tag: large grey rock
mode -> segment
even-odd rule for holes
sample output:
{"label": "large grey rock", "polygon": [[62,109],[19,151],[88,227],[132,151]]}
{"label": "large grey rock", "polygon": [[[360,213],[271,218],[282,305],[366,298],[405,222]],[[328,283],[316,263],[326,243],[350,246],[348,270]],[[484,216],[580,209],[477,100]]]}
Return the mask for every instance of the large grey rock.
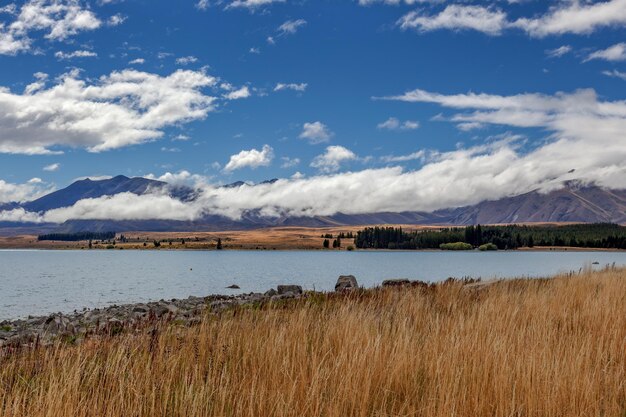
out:
{"label": "large grey rock", "polygon": [[382,282],[382,286],[385,287],[395,287],[406,286],[411,285],[411,281],[408,279],[387,279]]}
{"label": "large grey rock", "polygon": [[44,327],[45,332],[51,334],[57,334],[74,333],[75,329],[69,318],[64,316],[61,314],[52,314],[45,320]]}
{"label": "large grey rock", "polygon": [[299,295],[303,293],[302,287],[298,285],[278,285],[277,287],[277,291],[279,295]]}
{"label": "large grey rock", "polygon": [[335,285],[335,291],[339,292],[353,290],[358,289],[358,284],[356,278],[352,275],[341,275],[338,279]]}

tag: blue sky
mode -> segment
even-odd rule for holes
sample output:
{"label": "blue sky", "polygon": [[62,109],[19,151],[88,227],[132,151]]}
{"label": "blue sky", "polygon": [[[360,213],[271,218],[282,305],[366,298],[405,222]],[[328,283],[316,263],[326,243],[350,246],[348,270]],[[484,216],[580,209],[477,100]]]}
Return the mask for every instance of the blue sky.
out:
{"label": "blue sky", "polygon": [[[0,149],[0,201],[27,197],[67,184],[78,177],[116,175],[161,177],[213,185],[242,179],[257,182],[271,178],[314,178],[395,168],[429,179],[428,173],[465,172],[464,176],[489,175],[518,192],[568,178],[569,170],[579,170],[575,178],[614,187],[623,184],[624,165],[613,159],[626,150],[620,131],[626,122],[626,45],[626,0],[596,2],[486,1],[278,1],[264,0],[167,2],[158,0],[30,0],[26,2],[0,1]],[[523,179],[487,160],[504,151],[511,161],[529,169],[565,159],[567,164]],[[506,192],[484,193],[484,183],[468,194],[495,199]],[[582,132],[598,122],[607,131],[595,130],[606,143],[595,143],[594,131]],[[581,127],[571,127],[588,117],[592,120]],[[416,197],[433,199],[434,191]],[[30,7],[40,18],[26,15]],[[470,197],[450,204],[472,202]],[[599,146],[608,152],[591,153]],[[595,108],[619,107],[607,112]]]}

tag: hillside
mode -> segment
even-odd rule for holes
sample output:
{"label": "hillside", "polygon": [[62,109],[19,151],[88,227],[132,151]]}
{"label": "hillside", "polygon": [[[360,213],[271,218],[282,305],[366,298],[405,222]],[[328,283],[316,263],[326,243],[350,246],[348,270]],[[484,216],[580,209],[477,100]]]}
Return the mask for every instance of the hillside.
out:
{"label": "hillside", "polygon": [[[611,190],[593,186],[582,186],[574,182],[568,182],[561,189],[546,193],[536,191],[492,201],[484,201],[476,205],[439,210],[432,213],[420,212],[346,214],[340,213],[330,216],[268,218],[262,216],[256,211],[245,212],[241,219],[235,220],[220,215],[208,215],[195,221],[145,220],[137,221],[71,220],[60,225],[16,223],[0,222],[0,234],[7,235],[26,232],[32,233],[39,230],[47,232],[55,230],[69,232],[86,230],[97,231],[109,230],[138,231],[199,231],[246,230],[267,227],[326,227],[381,224],[450,225],[563,222],[592,223],[608,222],[626,224],[626,190]],[[4,209],[21,207],[28,211],[39,212],[72,205],[82,199],[129,192],[141,195],[155,189],[163,189],[176,198],[187,201],[194,199],[194,190],[188,187],[172,186],[164,182],[139,177],[130,178],[121,175],[110,179],[95,181],[88,179],[77,181],[67,187],[28,203],[4,205]],[[242,186],[243,182],[239,181],[223,187],[234,188]]]}

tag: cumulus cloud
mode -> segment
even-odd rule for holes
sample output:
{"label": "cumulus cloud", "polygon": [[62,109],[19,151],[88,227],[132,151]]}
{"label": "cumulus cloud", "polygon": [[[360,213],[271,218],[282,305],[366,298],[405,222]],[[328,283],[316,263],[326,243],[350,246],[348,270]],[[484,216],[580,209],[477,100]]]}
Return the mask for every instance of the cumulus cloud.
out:
{"label": "cumulus cloud", "polygon": [[[500,137],[481,145],[446,152],[420,151],[409,155],[388,157],[389,163],[418,159],[423,162],[419,169],[407,171],[397,166],[353,172],[335,173],[342,163],[359,159],[352,151],[342,147],[330,147],[314,161],[314,166],[326,175],[305,178],[300,175],[268,184],[244,185],[235,189],[207,185],[199,188],[195,201],[180,203],[166,196],[125,196],[80,202],[73,207],[42,214],[41,221],[61,222],[70,219],[110,218],[115,219],[197,219],[207,214],[218,214],[236,219],[252,209],[265,216],[324,216],[338,213],[357,214],[378,212],[428,211],[477,203],[536,190],[547,191],[561,186],[563,181],[576,180],[610,188],[626,188],[626,145],[624,139],[626,128],[626,101],[601,101],[592,89],[551,95],[539,94],[523,94],[507,96],[473,93],[450,95],[415,90],[387,99],[410,103],[429,103],[455,111],[446,119],[456,123],[461,121],[503,125],[515,128],[527,127],[546,130],[549,136],[544,142],[524,151],[524,139],[518,135]],[[33,214],[9,212],[1,215],[14,217]]]}
{"label": "cumulus cloud", "polygon": [[312,144],[317,144],[329,141],[333,134],[327,126],[319,121],[314,122],[308,122],[304,123],[303,127],[303,131],[300,133],[299,138],[308,140]]}
{"label": "cumulus cloud", "polygon": [[126,16],[119,14],[117,14],[112,16],[108,18],[107,24],[110,26],[117,26],[122,24],[127,20]]}
{"label": "cumulus cloud", "polygon": [[247,167],[254,169],[263,166],[269,166],[274,158],[273,147],[265,144],[261,150],[254,149],[248,150],[243,150],[237,154],[231,156],[229,161],[224,168],[224,171],[228,172]]}
{"label": "cumulus cloud", "polygon": [[193,174],[186,170],[182,170],[175,173],[167,172],[159,176],[153,174],[149,174],[145,176],[145,178],[165,182],[171,185],[177,186],[181,186],[183,185],[187,186],[200,187],[204,186],[208,184],[209,178],[205,176],[197,174]]}
{"label": "cumulus cloud", "polygon": [[187,56],[183,57],[180,57],[175,60],[176,64],[181,65],[188,65],[194,63],[198,61],[198,58],[194,56]]}
{"label": "cumulus cloud", "polygon": [[145,64],[145,59],[143,58],[137,58],[130,61],[129,60],[129,65]]}
{"label": "cumulus cloud", "polygon": [[408,120],[402,122],[398,119],[394,117],[390,117],[390,118],[383,122],[377,125],[378,129],[395,130],[414,130],[419,128],[419,122]]}
{"label": "cumulus cloud", "polygon": [[338,171],[341,167],[341,163],[358,159],[357,155],[353,152],[345,147],[336,145],[327,147],[325,153],[317,156],[311,163],[310,166],[315,168],[324,173],[330,173]]}
{"label": "cumulus cloud", "polygon": [[610,61],[622,61],[626,60],[626,43],[618,43],[608,48],[603,50],[599,50],[589,54],[585,61],[595,60],[596,59]]}
{"label": "cumulus cloud", "polygon": [[299,92],[304,92],[306,89],[308,85],[307,83],[277,83],[274,89],[274,91],[278,91],[291,90]]}
{"label": "cumulus cloud", "polygon": [[61,165],[60,163],[54,163],[43,167],[44,172],[45,171],[52,172],[58,171],[60,169]]}
{"label": "cumulus cloud", "polygon": [[492,35],[499,35],[507,25],[507,17],[506,13],[500,10],[488,7],[469,5],[457,5],[453,4],[448,6],[438,14],[434,15],[429,15],[419,11],[412,11],[405,15],[398,21],[398,25],[403,29],[413,29],[424,32],[443,29],[454,30],[473,30]]}
{"label": "cumulus cloud", "polygon": [[[568,34],[589,34],[601,28],[626,26],[626,0],[611,0],[592,3],[588,2],[572,1],[557,2],[542,15],[534,17],[522,17],[515,20],[510,19],[506,12],[493,6],[484,6],[460,4],[448,5],[438,13],[432,14],[420,10],[409,12],[398,21],[398,25],[403,29],[414,29],[421,32],[445,29],[458,31],[465,30],[473,30],[494,36],[502,34],[506,30],[521,30],[531,36],[540,38]],[[391,1],[388,3],[399,3]]]}
{"label": "cumulus cloud", "polygon": [[240,88],[235,90],[230,91],[223,96],[228,100],[235,100],[248,98],[252,95],[248,86],[244,86]]}
{"label": "cumulus cloud", "polygon": [[96,52],[85,50],[75,50],[77,51],[68,52],[58,51],[55,53],[55,57],[60,60],[68,60],[76,58],[96,57],[98,56]]}
{"label": "cumulus cloud", "polygon": [[283,157],[280,159],[284,162],[281,164],[281,168],[290,168],[299,165],[301,161],[300,160],[299,158],[295,158]]}
{"label": "cumulus cloud", "polygon": [[201,71],[179,70],[167,76],[127,69],[106,75],[93,82],[82,80],[76,70],[63,75],[56,84],[46,88],[47,74],[36,74],[36,81],[26,87],[23,93],[15,93],[6,88],[0,87],[0,152],[7,153],[38,154],[55,153],[50,147],[59,146],[81,147],[95,153],[157,139],[163,135],[162,128],[203,118],[216,107],[216,98],[205,94],[201,89],[215,85],[216,79]]}
{"label": "cumulus cloud", "polygon": [[551,35],[576,34],[589,34],[601,28],[612,27],[624,27],[626,23],[626,0],[612,0],[592,3],[575,1],[558,3],[542,16],[535,18],[520,18],[511,25],[520,28],[535,37],[543,37]]}
{"label": "cumulus cloud", "polygon": [[38,178],[34,178],[22,184],[11,183],[4,180],[0,179],[0,203],[19,202],[29,201],[35,199],[53,191],[53,187],[47,186]]}
{"label": "cumulus cloud", "polygon": [[184,203],[165,194],[153,193],[140,196],[132,193],[121,193],[114,195],[80,200],[72,206],[47,211],[42,217],[43,222],[61,223],[70,219],[87,219],[98,220],[115,219],[138,220],[146,219],[187,221],[196,219],[199,215],[198,206]]}
{"label": "cumulus cloud", "polygon": [[19,7],[10,5],[2,8],[3,12],[15,16],[12,22],[0,23],[0,54],[6,54],[11,55],[31,49],[32,41],[31,36],[33,32],[45,32],[44,37],[49,40],[62,41],[81,32],[97,29],[102,25],[102,21],[90,10],[84,7],[79,0],[29,0]]}

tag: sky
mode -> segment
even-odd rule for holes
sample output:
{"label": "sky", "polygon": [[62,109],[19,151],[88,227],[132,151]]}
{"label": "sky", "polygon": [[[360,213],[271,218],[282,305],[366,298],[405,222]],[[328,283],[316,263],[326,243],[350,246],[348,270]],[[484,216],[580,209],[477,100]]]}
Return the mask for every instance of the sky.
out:
{"label": "sky", "polygon": [[[407,0],[177,0],[34,0],[11,2],[0,0],[0,203],[27,201],[86,177],[141,176],[197,187],[200,196],[194,204],[178,203],[161,194],[144,197],[128,195],[83,202],[57,213],[0,212],[0,220],[63,221],[72,218],[161,218],[194,219],[210,212],[235,217],[255,208],[270,216],[426,210],[465,205],[539,189],[550,191],[570,179],[612,188],[626,188],[626,0],[584,1],[493,0],[489,1]],[[232,191],[218,186],[240,180],[255,183],[279,178],[277,183]],[[119,204],[135,207],[119,215]]]}

